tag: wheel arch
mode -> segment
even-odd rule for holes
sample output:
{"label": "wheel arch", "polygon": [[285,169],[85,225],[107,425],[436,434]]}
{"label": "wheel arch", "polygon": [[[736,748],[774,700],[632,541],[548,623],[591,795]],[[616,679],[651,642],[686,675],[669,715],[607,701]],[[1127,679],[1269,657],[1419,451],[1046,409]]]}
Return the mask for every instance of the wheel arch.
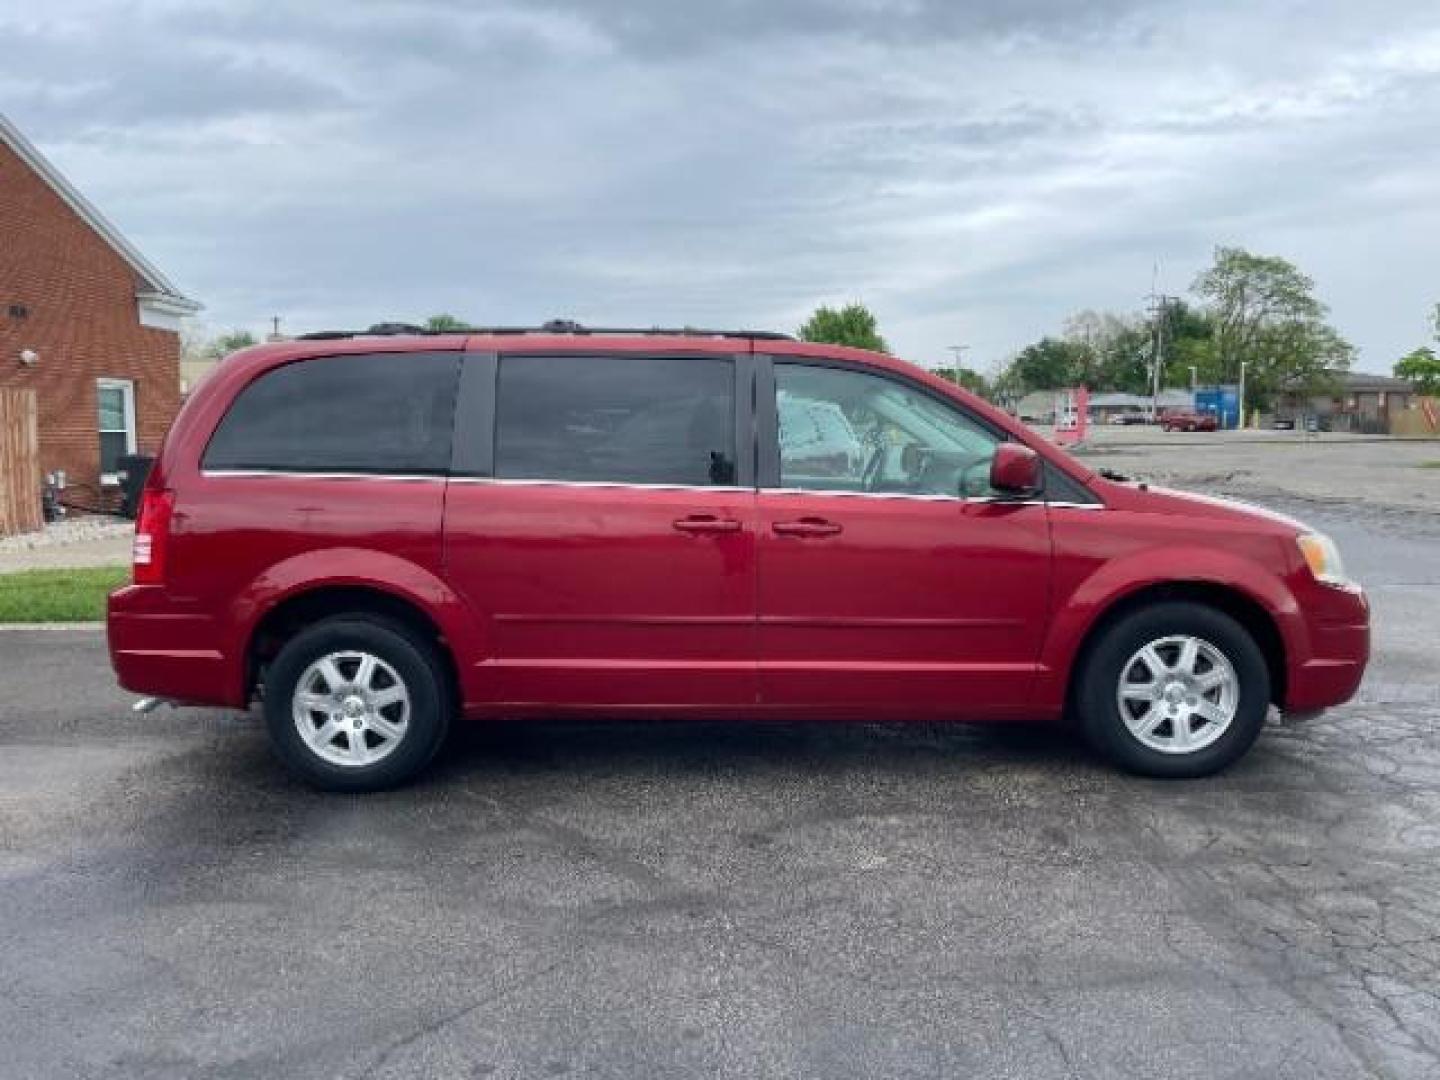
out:
{"label": "wheel arch", "polygon": [[1065,682],[1064,707],[1068,712],[1072,707],[1078,681],[1090,654],[1109,628],[1128,615],[1153,604],[1167,602],[1190,602],[1210,607],[1231,617],[1250,633],[1264,656],[1270,680],[1271,703],[1280,704],[1285,700],[1287,677],[1287,647],[1279,623],[1265,605],[1242,590],[1218,582],[1185,580],[1153,583],[1139,587],[1112,599],[1089,624],[1075,652]]}
{"label": "wheel arch", "polygon": [[232,659],[233,690],[241,707],[250,700],[264,663],[273,653],[272,642],[317,619],[349,612],[368,613],[397,620],[436,644],[452,676],[457,702],[466,703],[475,694],[473,657],[484,654],[485,638],[469,608],[441,577],[416,562],[383,552],[353,548],[333,548],[310,551],[273,565],[235,599],[228,615],[230,635],[226,651]]}
{"label": "wheel arch", "polygon": [[244,698],[250,701],[262,682],[265,667],[298,632],[325,619],[346,615],[369,616],[401,625],[433,647],[444,670],[456,703],[462,700],[459,668],[452,643],[439,623],[420,605],[410,598],[375,584],[327,582],[293,591],[269,606],[251,628],[245,644],[244,661]]}

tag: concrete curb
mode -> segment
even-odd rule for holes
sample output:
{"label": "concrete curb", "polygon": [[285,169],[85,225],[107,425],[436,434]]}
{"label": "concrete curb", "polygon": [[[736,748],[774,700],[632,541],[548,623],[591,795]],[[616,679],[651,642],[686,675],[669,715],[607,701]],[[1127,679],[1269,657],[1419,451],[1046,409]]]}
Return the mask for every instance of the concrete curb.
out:
{"label": "concrete curb", "polygon": [[63,629],[77,629],[103,631],[106,625],[103,621],[77,621],[75,622],[0,622],[0,632],[22,630],[46,629],[50,630]]}

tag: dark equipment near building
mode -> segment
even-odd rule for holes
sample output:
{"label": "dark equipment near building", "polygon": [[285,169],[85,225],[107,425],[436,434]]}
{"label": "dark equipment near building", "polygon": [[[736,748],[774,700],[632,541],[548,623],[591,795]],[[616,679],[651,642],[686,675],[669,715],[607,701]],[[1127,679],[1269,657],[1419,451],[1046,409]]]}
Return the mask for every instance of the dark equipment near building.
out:
{"label": "dark equipment near building", "polygon": [[122,497],[120,512],[121,516],[131,519],[135,518],[143,489],[154,461],[153,455],[121,455],[118,460],[117,476],[121,487]]}

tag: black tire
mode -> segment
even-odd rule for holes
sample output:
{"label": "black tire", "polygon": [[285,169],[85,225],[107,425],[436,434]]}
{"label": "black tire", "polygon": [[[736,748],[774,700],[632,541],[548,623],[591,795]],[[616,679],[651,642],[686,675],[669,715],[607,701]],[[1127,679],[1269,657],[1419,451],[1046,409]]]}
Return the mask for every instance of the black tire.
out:
{"label": "black tire", "polygon": [[[1193,778],[1211,775],[1231,765],[1250,749],[1263,727],[1270,703],[1270,677],[1266,660],[1251,634],[1232,617],[1214,608],[1198,603],[1172,601],[1155,603],[1125,615],[1105,630],[1084,658],[1076,683],[1075,705],[1082,730],[1092,746],[1122,768],[1141,775],[1164,778]],[[1238,683],[1238,699],[1230,724],[1206,746],[1189,752],[1168,752],[1147,746],[1125,721],[1116,695],[1129,663],[1144,646],[1168,637],[1195,637],[1215,649],[1229,662]],[[1162,739],[1167,730],[1163,721],[1158,733]],[[1131,707],[1143,711],[1145,704]]]}
{"label": "black tire", "polygon": [[[455,707],[449,680],[434,645],[400,623],[365,614],[331,617],[303,629],[284,645],[266,672],[264,700],[266,720],[272,744],[283,763],[306,782],[322,790],[342,792],[372,792],[394,787],[412,778],[429,763],[443,742]],[[312,664],[334,653],[360,652],[372,655],[393,670],[409,697],[405,731],[381,759],[369,764],[338,764],[327,760],[302,737],[293,709],[300,680]]]}

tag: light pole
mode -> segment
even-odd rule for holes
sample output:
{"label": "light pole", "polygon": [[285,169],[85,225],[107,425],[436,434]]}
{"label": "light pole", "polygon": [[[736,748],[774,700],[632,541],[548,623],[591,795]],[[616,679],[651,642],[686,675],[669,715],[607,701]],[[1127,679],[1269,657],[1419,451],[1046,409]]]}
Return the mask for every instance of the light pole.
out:
{"label": "light pole", "polygon": [[1241,360],[1240,367],[1238,390],[1238,427],[1242,429],[1246,427],[1245,400],[1245,379],[1248,362]]}
{"label": "light pole", "polygon": [[971,348],[968,344],[947,345],[947,350],[953,354],[954,360],[955,381],[958,386],[959,380],[959,371],[963,366],[964,353]]}
{"label": "light pole", "polygon": [[1198,369],[1196,365],[1189,365],[1189,369],[1191,374],[1191,381],[1192,399],[1198,390]]}

